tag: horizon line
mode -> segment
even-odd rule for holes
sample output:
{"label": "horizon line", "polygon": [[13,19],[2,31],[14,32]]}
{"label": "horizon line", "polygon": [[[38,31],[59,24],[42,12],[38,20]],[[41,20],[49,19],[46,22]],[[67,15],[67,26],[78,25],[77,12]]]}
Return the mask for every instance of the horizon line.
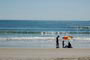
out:
{"label": "horizon line", "polygon": [[51,19],[0,19],[1,20],[32,20],[36,21],[34,20],[39,21],[37,20],[42,21],[46,21],[44,20],[49,21],[90,21],[90,19],[86,20],[88,19],[85,20],[84,18],[83,20],[79,19],[55,19],[57,20],[53,19],[55,20]]}

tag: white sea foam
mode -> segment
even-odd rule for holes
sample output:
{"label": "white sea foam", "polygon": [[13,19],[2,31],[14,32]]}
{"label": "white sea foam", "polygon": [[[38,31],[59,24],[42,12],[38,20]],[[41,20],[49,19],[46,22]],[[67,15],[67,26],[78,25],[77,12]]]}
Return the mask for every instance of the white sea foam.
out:
{"label": "white sea foam", "polygon": [[11,37],[7,38],[0,38],[0,40],[54,40],[56,38],[54,37]]}
{"label": "white sea foam", "polygon": [[[0,40],[55,40],[57,38],[55,37],[3,37],[5,38],[1,37],[0,36]],[[90,37],[75,37],[71,40],[90,40]],[[61,38],[59,38],[59,40],[64,40]]]}
{"label": "white sea foam", "polygon": [[90,37],[75,37],[77,38],[72,38],[75,40],[90,40]]}

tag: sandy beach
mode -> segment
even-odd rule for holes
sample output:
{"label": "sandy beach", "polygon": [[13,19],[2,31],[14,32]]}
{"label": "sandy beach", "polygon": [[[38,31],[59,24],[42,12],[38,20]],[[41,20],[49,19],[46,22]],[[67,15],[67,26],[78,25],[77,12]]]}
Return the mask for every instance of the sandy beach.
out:
{"label": "sandy beach", "polygon": [[63,48],[65,49],[61,48],[57,49],[51,48],[43,48],[45,49],[39,48],[41,49],[37,48],[32,48],[34,49],[30,48],[0,48],[0,60],[90,60],[90,48],[85,49],[87,48],[74,48],[70,49],[72,48],[67,49],[69,48]]}

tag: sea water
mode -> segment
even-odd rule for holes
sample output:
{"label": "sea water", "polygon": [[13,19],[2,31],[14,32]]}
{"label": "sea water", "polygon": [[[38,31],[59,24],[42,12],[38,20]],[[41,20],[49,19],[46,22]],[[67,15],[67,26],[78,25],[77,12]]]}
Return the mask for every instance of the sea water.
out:
{"label": "sea water", "polygon": [[[56,38],[59,34],[60,38],[59,37],[60,48],[62,48],[62,43],[64,35],[65,36],[73,36],[73,39],[71,40],[69,40],[73,47],[74,48],[90,48],[90,37],[89,39],[90,35],[90,21],[58,21],[42,20],[0,20],[0,48],[55,48],[56,46]],[[67,40],[65,43],[67,44]]]}

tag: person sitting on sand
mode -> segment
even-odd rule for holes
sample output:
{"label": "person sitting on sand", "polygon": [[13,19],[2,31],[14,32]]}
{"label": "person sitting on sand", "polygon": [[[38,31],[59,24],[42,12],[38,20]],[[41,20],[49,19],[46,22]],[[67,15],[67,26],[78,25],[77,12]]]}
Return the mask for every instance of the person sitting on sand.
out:
{"label": "person sitting on sand", "polygon": [[68,46],[67,44],[64,48],[72,48],[72,46],[70,42],[68,42]]}

